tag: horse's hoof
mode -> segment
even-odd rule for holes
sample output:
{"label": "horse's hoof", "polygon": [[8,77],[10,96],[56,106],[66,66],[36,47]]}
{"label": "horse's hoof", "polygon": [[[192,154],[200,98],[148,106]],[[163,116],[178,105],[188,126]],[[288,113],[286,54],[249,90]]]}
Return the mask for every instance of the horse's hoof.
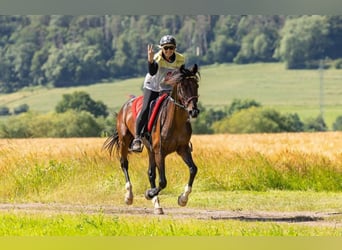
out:
{"label": "horse's hoof", "polygon": [[178,198],[178,205],[183,207],[187,205],[187,199],[183,199],[181,194]]}
{"label": "horse's hoof", "polygon": [[154,208],[154,214],[159,215],[165,214],[164,213],[162,208],[161,208]]}
{"label": "horse's hoof", "polygon": [[128,205],[132,205],[133,203],[133,197],[131,198],[125,198],[125,204]]}
{"label": "horse's hoof", "polygon": [[152,200],[150,199],[154,198],[149,195],[149,191],[148,189],[145,193],[145,198],[148,200]]}

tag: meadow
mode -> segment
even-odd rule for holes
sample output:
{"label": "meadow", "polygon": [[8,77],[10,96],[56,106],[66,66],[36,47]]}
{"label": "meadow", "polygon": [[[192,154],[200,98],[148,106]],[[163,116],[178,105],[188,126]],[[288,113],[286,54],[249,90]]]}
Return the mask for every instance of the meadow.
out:
{"label": "meadow", "polygon": [[[243,65],[229,64],[213,65],[200,67],[201,77],[199,93],[200,93],[200,102],[207,108],[221,108],[225,106],[229,106],[234,99],[253,99],[265,106],[273,108],[281,112],[288,113],[298,113],[302,120],[317,117],[320,112],[320,79],[321,75],[318,70],[286,70],[284,64],[280,63],[258,63]],[[66,93],[71,93],[75,91],[85,91],[89,93],[93,99],[102,101],[112,110],[116,110],[127,100],[129,95],[140,95],[143,77],[110,82],[106,82],[85,86],[66,88],[32,88],[23,90],[12,94],[0,95],[0,106],[5,105],[12,109],[20,105],[25,103],[29,105],[30,109],[40,112],[48,112],[53,111],[57,103],[62,99],[62,95]],[[342,77],[341,70],[331,69],[323,71],[323,98],[322,100],[324,117],[330,129],[337,116],[342,115],[341,81]]]}
{"label": "meadow", "polygon": [[[301,133],[230,135],[196,135],[192,138],[194,159],[198,166],[199,170],[187,207],[178,210],[177,199],[188,179],[188,169],[175,153],[166,158],[166,171],[168,186],[161,192],[160,200],[166,214],[161,216],[153,215],[151,202],[144,199],[144,192],[149,186],[147,175],[147,153],[130,155],[130,171],[135,199],[131,209],[124,205],[124,177],[115,156],[110,157],[101,147],[106,138],[34,139],[0,139],[0,235],[38,236],[43,235],[60,236],[65,235],[111,236],[190,235],[211,236],[215,235],[266,236],[311,236],[315,235],[342,236],[342,132],[327,132],[325,133]],[[325,216],[313,221],[268,220],[267,214],[296,215]],[[212,212],[230,212],[238,215],[231,218],[211,217],[201,218],[198,211],[205,213]],[[242,220],[240,214],[252,214],[249,220]],[[260,214],[265,216],[258,219],[253,218]]]}

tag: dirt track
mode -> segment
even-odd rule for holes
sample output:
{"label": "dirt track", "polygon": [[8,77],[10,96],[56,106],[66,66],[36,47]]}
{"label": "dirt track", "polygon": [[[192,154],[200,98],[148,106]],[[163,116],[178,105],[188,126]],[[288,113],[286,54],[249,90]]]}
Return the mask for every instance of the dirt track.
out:
{"label": "dirt track", "polygon": [[77,205],[51,204],[31,203],[33,204],[0,204],[0,212],[14,212],[37,213],[49,214],[58,213],[69,213],[73,214],[78,213],[87,214],[102,213],[110,215],[127,216],[158,216],[177,219],[186,218],[204,220],[230,220],[251,221],[255,221],[287,223],[298,223],[316,226],[325,226],[342,227],[342,223],[340,220],[336,221],[333,217],[339,216],[340,217],[342,213],[314,212],[287,212],[241,211],[208,210],[203,209],[181,208],[164,208],[164,215],[154,215],[152,208],[130,207],[115,207],[107,205],[103,206],[93,205]]}

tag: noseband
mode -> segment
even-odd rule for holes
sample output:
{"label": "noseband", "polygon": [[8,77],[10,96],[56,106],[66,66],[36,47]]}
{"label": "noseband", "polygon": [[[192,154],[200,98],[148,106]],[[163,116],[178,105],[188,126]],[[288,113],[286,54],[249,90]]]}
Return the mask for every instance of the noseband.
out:
{"label": "noseband", "polygon": [[180,97],[184,106],[187,107],[188,107],[189,103],[193,100],[196,99],[197,100],[199,96],[191,96],[193,97],[189,97],[189,98],[185,100],[184,98]]}

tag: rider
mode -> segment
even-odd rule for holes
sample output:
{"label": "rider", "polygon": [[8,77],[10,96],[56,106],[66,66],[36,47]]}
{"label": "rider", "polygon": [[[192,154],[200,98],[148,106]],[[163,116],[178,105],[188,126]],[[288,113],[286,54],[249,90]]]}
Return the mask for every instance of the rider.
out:
{"label": "rider", "polygon": [[185,63],[185,57],[181,54],[176,51],[176,41],[174,37],[170,35],[166,35],[161,38],[159,45],[160,49],[155,55],[153,49],[153,45],[149,44],[148,47],[148,67],[149,71],[146,76],[144,82],[143,104],[141,111],[138,116],[136,120],[136,132],[135,137],[132,144],[132,151],[137,152],[142,152],[142,143],[141,136],[142,130],[144,126],[147,122],[149,111],[151,101],[156,99],[161,91],[172,91],[172,86],[165,83],[165,79],[182,65]]}

